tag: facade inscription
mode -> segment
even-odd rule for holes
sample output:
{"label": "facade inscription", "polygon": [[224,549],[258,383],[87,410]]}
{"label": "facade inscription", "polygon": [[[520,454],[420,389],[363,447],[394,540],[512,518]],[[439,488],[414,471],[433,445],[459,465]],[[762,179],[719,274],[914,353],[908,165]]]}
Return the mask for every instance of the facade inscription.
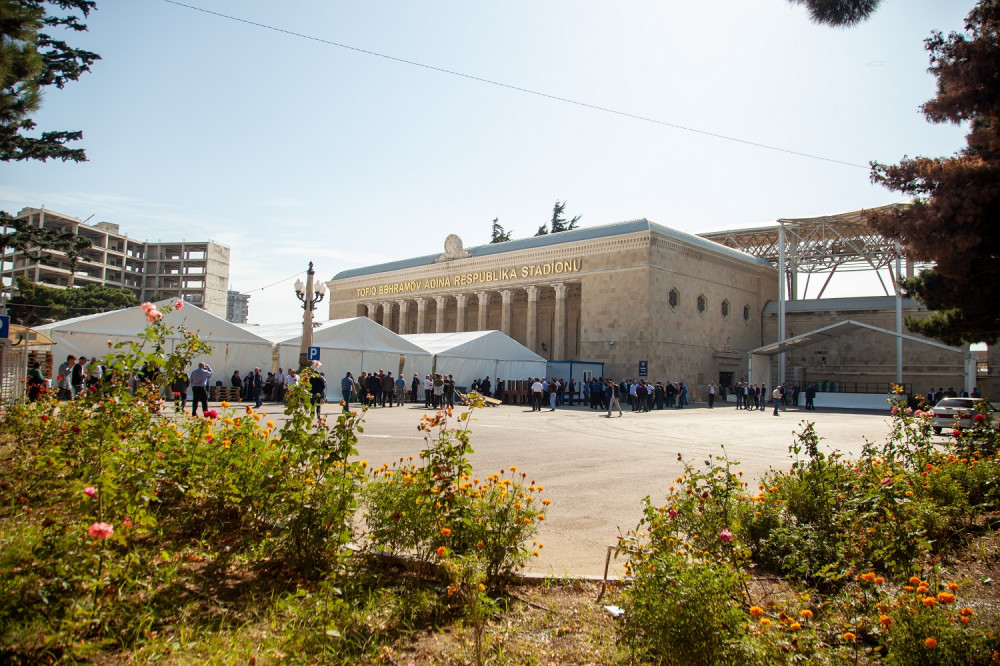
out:
{"label": "facade inscription", "polygon": [[461,286],[472,286],[482,284],[580,272],[582,268],[582,259],[557,260],[542,263],[471,272],[464,272],[439,277],[411,280],[405,280],[356,288],[358,298],[407,293]]}

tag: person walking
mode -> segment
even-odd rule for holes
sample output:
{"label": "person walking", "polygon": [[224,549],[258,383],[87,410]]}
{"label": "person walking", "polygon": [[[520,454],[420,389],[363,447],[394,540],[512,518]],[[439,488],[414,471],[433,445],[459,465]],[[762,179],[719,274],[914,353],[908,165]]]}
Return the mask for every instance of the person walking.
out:
{"label": "person walking", "polygon": [[716,385],[713,380],[708,387],[708,405],[710,409],[714,407],[714,403],[716,394]]}
{"label": "person walking", "polygon": [[207,411],[208,391],[209,382],[213,374],[212,370],[205,362],[200,362],[195,370],[191,373],[192,401],[192,415],[197,416],[198,403],[201,402],[203,415]]}
{"label": "person walking", "polygon": [[327,382],[325,376],[314,369],[314,373],[310,378],[310,388],[312,404],[314,405],[317,419],[321,417],[321,405],[326,396]]}
{"label": "person walking", "polygon": [[619,412],[619,418],[623,415],[620,402],[620,390],[613,380],[609,379],[606,382],[606,393],[608,393],[610,397],[608,403],[607,418],[611,418],[612,411],[616,408]]}
{"label": "person walking", "polygon": [[171,387],[171,391],[174,395],[175,401],[175,412],[182,413],[186,410],[187,398],[187,394],[190,382],[189,378],[186,372],[182,369],[172,383]]}
{"label": "person walking", "polygon": [[415,404],[418,400],[418,393],[421,383],[417,373],[414,373],[413,378],[411,382],[411,402]]}
{"label": "person walking", "polygon": [[395,385],[396,406],[403,406],[405,402],[406,382],[401,372],[399,376],[396,380]]}
{"label": "person walking", "polygon": [[549,393],[550,411],[554,411],[556,410],[559,387],[559,383],[556,378],[552,378],[551,382],[549,384]]}
{"label": "person walking", "polygon": [[73,370],[76,364],[76,357],[70,353],[67,357],[65,362],[58,367],[56,384],[57,390],[57,399],[61,401],[73,400],[72,378]]}
{"label": "person walking", "polygon": [[779,407],[782,394],[781,386],[779,385],[773,389],[772,396],[773,401],[774,405],[773,410],[773,416],[779,416]]}
{"label": "person walking", "polygon": [[36,402],[40,396],[45,386],[45,379],[40,369],[41,365],[39,361],[33,361],[30,365],[26,380],[29,401]]}
{"label": "person walking", "polygon": [[251,385],[252,397],[255,402],[255,409],[259,409],[262,405],[263,397],[263,387],[264,381],[259,367],[255,367],[251,377]]}
{"label": "person walking", "polygon": [[352,374],[349,370],[341,381],[341,387],[343,406],[343,411],[348,413],[350,402],[355,385],[354,379]]}

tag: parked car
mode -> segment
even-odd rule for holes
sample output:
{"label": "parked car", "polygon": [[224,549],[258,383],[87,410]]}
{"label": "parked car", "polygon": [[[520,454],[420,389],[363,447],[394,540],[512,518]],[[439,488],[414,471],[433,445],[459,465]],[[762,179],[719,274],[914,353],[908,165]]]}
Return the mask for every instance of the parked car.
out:
{"label": "parked car", "polygon": [[979,405],[985,404],[988,411],[995,412],[996,410],[991,403],[982,398],[949,397],[941,400],[929,411],[934,434],[941,434],[943,429],[960,429],[972,427],[974,416],[978,413]]}

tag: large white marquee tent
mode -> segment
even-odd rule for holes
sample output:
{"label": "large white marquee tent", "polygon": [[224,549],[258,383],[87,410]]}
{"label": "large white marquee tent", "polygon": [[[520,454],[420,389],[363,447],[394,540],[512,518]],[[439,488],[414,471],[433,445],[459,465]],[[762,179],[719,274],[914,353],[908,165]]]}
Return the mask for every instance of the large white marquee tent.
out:
{"label": "large white marquee tent", "polygon": [[[195,306],[188,305],[163,315],[164,322],[173,329],[193,331],[212,346],[212,353],[194,359],[194,364],[205,361],[213,370],[212,382],[221,381],[228,385],[228,380],[233,371],[256,367],[269,368],[273,344],[268,340]],[[68,355],[104,358],[109,353],[108,340],[114,345],[123,342],[138,342],[147,325],[146,315],[139,306],[126,309],[78,317],[35,327],[55,342],[51,350],[56,364],[62,363]],[[178,331],[165,340],[165,352],[170,354],[184,337]]]}
{"label": "large white marquee tent", "polygon": [[453,375],[458,386],[470,386],[473,380],[488,377],[493,381],[497,378],[511,380],[545,376],[546,360],[498,330],[468,332],[412,334],[400,336],[419,347],[432,357],[432,363],[422,375],[434,372]]}
{"label": "large white marquee tent", "polygon": [[[327,376],[331,393],[339,393],[339,380],[349,370],[357,377],[361,371],[383,370],[393,372],[394,376],[402,370],[405,378],[430,366],[430,355],[421,348],[366,317],[355,317],[324,322],[314,327],[312,334],[312,346],[320,348],[321,369]],[[250,326],[246,329],[269,340],[275,345],[276,362],[281,368],[298,367],[302,334],[302,324],[277,324],[271,325]]]}

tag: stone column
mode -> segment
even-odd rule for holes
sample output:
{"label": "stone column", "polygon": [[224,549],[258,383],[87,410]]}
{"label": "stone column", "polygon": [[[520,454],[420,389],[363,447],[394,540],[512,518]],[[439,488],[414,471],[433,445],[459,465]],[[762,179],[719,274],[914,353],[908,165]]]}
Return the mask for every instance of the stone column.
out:
{"label": "stone column", "polygon": [[402,335],[408,333],[406,329],[408,316],[409,301],[402,299],[397,301],[399,308],[399,328],[396,332]]}
{"label": "stone column", "polygon": [[476,292],[478,300],[478,314],[477,331],[483,331],[488,329],[488,318],[489,292],[483,291]]}
{"label": "stone column", "polygon": [[366,316],[374,321],[376,320],[376,314],[377,303],[373,302],[366,303],[367,314]]}
{"label": "stone column", "polygon": [[435,296],[436,306],[436,332],[441,333],[445,332],[446,312],[445,312],[447,297],[445,296]]}
{"label": "stone column", "polygon": [[426,308],[427,300],[419,296],[415,301],[417,305],[417,314],[416,333],[421,334],[425,332]]}
{"label": "stone column", "polygon": [[566,303],[568,288],[565,283],[556,283],[552,285],[555,292],[554,327],[552,345],[552,360],[565,360],[566,356],[565,344],[566,334]]}
{"label": "stone column", "polygon": [[513,292],[510,290],[503,290],[500,292],[502,300],[501,332],[508,336],[511,336],[512,316],[512,308]]}
{"label": "stone column", "polygon": [[386,328],[391,330],[392,318],[392,309],[393,303],[390,301],[383,301],[381,305],[383,309],[382,323],[381,321],[382,326]]}
{"label": "stone column", "polygon": [[535,352],[537,344],[537,311],[538,287],[532,285],[524,288],[527,294],[527,306],[526,341],[525,346]]}
{"label": "stone column", "polygon": [[465,330],[466,313],[467,299],[468,298],[467,294],[461,293],[455,295],[457,306],[457,311],[456,332],[464,332]]}

